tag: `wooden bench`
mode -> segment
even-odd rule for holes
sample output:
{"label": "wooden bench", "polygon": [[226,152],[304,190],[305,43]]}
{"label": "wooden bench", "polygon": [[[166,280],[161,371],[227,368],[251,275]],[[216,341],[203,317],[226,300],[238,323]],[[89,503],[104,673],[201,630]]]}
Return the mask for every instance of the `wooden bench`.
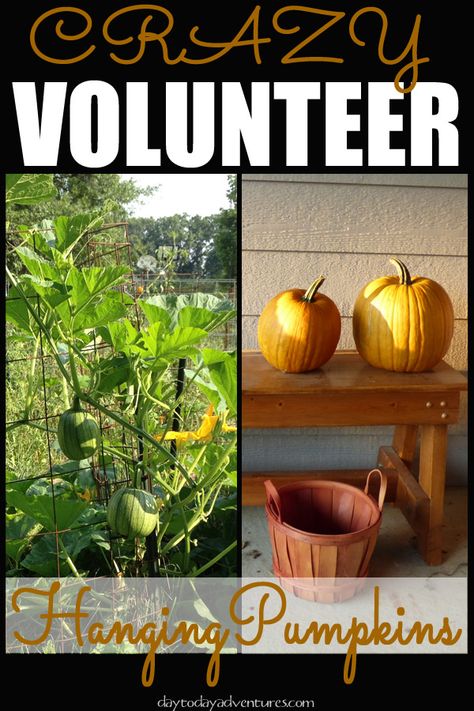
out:
{"label": "wooden bench", "polygon": [[[460,392],[467,389],[467,379],[443,361],[431,372],[415,374],[395,373],[373,368],[364,362],[355,351],[338,351],[322,369],[305,374],[286,374],[271,367],[259,352],[245,351],[242,357],[242,428],[271,428],[373,426],[395,425],[392,445],[380,448],[376,464],[384,470],[388,478],[387,501],[393,501],[402,511],[416,533],[420,551],[428,565],[436,565],[442,562],[442,531],[448,426],[458,421]],[[331,470],[327,471],[244,473],[242,484],[243,505],[263,505],[265,501],[263,481],[269,477],[278,485],[301,479],[332,479],[363,487],[368,470]],[[417,479],[412,470],[418,435],[420,439],[419,473]]]}

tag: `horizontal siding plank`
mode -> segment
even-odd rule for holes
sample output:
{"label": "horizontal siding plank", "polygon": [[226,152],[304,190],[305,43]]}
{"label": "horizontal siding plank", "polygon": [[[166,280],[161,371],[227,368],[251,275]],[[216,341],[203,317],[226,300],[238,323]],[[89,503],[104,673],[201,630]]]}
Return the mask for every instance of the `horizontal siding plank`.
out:
{"label": "horizontal siding plank", "polygon": [[287,183],[254,183],[243,184],[242,209],[243,249],[299,251],[337,251],[383,253],[395,251],[408,254],[444,254],[467,255],[467,192],[463,190],[416,190],[405,188]]}
{"label": "horizontal siding plank", "polygon": [[347,254],[390,255],[394,252],[409,255],[428,257],[447,256],[447,249],[450,256],[463,257],[467,256],[467,244],[465,227],[449,231],[449,246],[444,245],[446,230],[433,230],[427,234],[414,229],[411,233],[388,232],[381,234],[368,234],[364,231],[358,234],[351,230],[350,236],[346,232],[327,230],[316,225],[311,227],[288,226],[269,222],[264,225],[249,226],[246,230],[244,251],[257,253],[256,258],[260,252],[278,252],[284,258],[285,253],[304,252],[309,254],[336,253],[343,251]]}
{"label": "horizontal siding plank", "polygon": [[[377,277],[395,273],[395,269],[389,264],[387,255],[368,256],[363,254],[323,253],[315,255],[301,252],[284,255],[273,252],[254,253],[242,251],[242,314],[259,314],[268,300],[279,292],[289,288],[306,288],[320,274],[326,275],[326,280],[321,291],[334,300],[343,316],[350,316],[356,296],[365,285]],[[463,257],[431,257],[428,265],[425,258],[402,254],[393,250],[407,265],[413,277],[418,274],[434,279],[443,285],[451,297],[456,318],[467,318],[467,260]]]}
{"label": "horizontal siding plank", "polygon": [[335,173],[313,174],[254,174],[243,174],[242,179],[247,182],[251,181],[312,183],[331,184],[359,184],[383,186],[383,185],[398,186],[453,188],[468,188],[467,174],[438,174],[434,173],[414,174],[390,174],[386,173],[340,174]]}

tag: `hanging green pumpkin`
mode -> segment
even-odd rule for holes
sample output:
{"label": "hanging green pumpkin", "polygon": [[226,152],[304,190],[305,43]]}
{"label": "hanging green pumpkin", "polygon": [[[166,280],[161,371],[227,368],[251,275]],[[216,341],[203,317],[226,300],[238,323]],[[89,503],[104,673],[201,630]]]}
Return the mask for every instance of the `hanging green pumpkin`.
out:
{"label": "hanging green pumpkin", "polygon": [[109,501],[107,509],[107,521],[113,532],[129,539],[149,536],[158,525],[159,521],[158,509],[155,497],[142,489],[128,488],[120,488],[115,491]]}
{"label": "hanging green pumpkin", "polygon": [[93,416],[81,408],[80,399],[74,396],[73,406],[62,414],[59,419],[58,428],[58,441],[62,452],[71,460],[77,461],[90,458],[98,449],[100,438],[100,429],[96,421]]}

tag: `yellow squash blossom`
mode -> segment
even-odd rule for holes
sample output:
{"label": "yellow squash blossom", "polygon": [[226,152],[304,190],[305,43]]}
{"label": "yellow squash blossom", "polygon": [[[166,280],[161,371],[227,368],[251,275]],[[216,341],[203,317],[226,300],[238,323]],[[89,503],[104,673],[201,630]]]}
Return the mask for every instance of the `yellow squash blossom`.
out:
{"label": "yellow squash blossom", "polygon": [[[210,442],[220,416],[214,414],[214,406],[211,404],[206,412],[202,417],[201,423],[198,429],[194,431],[168,431],[165,435],[165,440],[174,440],[179,443],[192,441],[199,442]],[[221,430],[224,433],[236,431],[236,427],[226,424],[227,413],[224,413]]]}
{"label": "yellow squash blossom", "polygon": [[228,425],[226,420],[227,420],[228,411],[226,411],[223,416],[223,418],[221,430],[222,432],[227,433],[235,432],[237,431],[237,427],[232,425]]}
{"label": "yellow squash blossom", "polygon": [[207,442],[211,441],[213,430],[214,430],[218,420],[218,416],[213,414],[215,410],[211,404],[207,411],[203,416],[199,428],[194,431],[170,431],[166,433],[165,440],[175,440],[179,442],[196,441]]}

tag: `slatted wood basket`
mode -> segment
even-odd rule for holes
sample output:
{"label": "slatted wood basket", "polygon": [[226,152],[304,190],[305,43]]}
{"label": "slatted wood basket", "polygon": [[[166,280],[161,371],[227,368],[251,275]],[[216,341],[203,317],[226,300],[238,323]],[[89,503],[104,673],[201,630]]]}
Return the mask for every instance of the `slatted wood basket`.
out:
{"label": "slatted wood basket", "polygon": [[[266,512],[272,549],[274,572],[284,587],[298,597],[315,602],[338,602],[350,598],[362,587],[376,543],[387,486],[386,476],[378,468],[369,472],[364,491],[340,482],[324,481],[301,481],[288,484],[277,489],[269,479],[265,483],[267,499]],[[368,493],[370,479],[374,474],[380,477],[378,503]]]}

